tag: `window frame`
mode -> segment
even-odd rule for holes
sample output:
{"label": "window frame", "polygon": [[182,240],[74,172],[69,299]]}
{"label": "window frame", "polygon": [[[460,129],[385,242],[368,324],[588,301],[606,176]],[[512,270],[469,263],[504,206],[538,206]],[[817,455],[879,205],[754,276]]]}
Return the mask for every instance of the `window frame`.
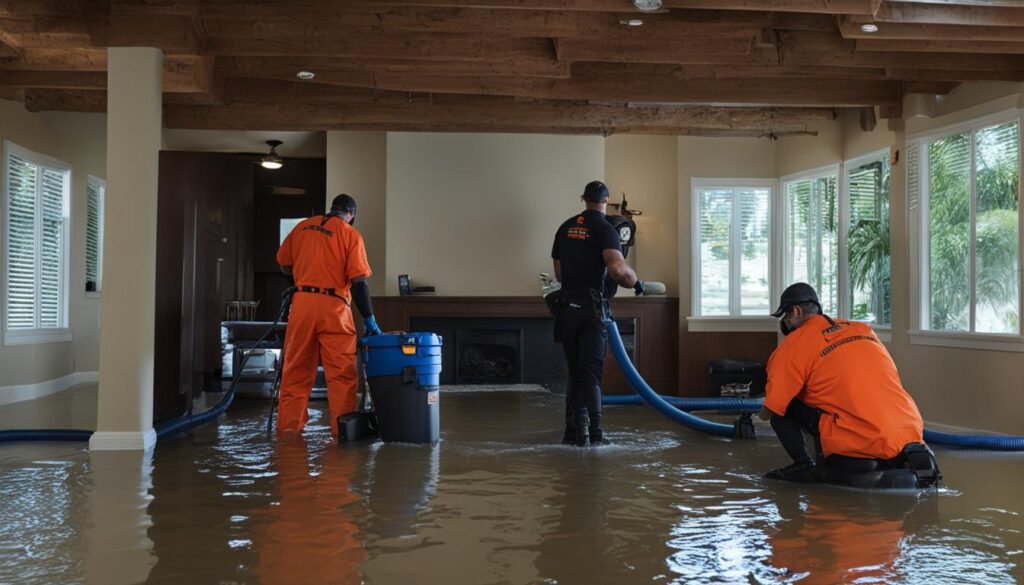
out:
{"label": "window frame", "polygon": [[[686,318],[688,331],[740,331],[745,332],[778,331],[778,320],[768,315],[744,315],[738,314],[707,316],[700,314],[701,306],[700,203],[699,191],[703,189],[766,189],[768,193],[768,212],[769,240],[768,250],[769,306],[780,293],[777,284],[777,246],[776,235],[772,232],[775,225],[779,181],[775,178],[745,178],[741,179],[692,177],[690,183],[691,215],[691,315]],[[734,280],[737,275],[738,266],[734,266],[735,255],[740,250],[736,244],[740,234],[738,229],[730,229],[730,312],[733,308]],[[734,205],[733,216],[738,212]]]}
{"label": "window frame", "polygon": [[[841,182],[841,177],[844,171],[841,163],[832,164],[790,174],[779,178],[780,192],[778,220],[774,226],[780,235],[779,244],[779,250],[780,262],[777,274],[780,283],[791,283],[793,277],[788,271],[790,260],[786,243],[789,237],[788,206],[788,189],[791,184],[803,181],[810,181],[835,175],[836,182],[838,214],[836,221],[842,226],[842,212],[843,204]],[[837,265],[837,282],[838,288],[842,289],[842,274],[840,262]],[[841,262],[843,255],[842,240],[837,238],[838,254]],[[841,292],[836,298],[841,308]],[[840,311],[837,317],[844,318]]]}
{"label": "window frame", "polygon": [[[2,223],[2,269],[2,316],[3,346],[40,344],[72,341],[69,314],[70,300],[69,295],[70,271],[71,196],[72,166],[54,157],[33,151],[18,145],[8,140],[4,140],[2,164],[2,208],[0,208],[0,223]],[[22,330],[8,330],[8,304],[7,300],[8,288],[8,245],[10,234],[8,218],[8,211],[10,203],[10,185],[8,173],[8,160],[11,154],[38,166],[65,173],[63,200],[64,220],[63,224],[60,279],[61,301],[60,308],[62,327],[54,328],[38,328]],[[36,271],[38,277],[39,267],[37,262]]]}
{"label": "window frame", "polygon": [[[839,220],[842,227],[839,234],[839,278],[840,286],[838,298],[841,318],[851,318],[847,313],[852,303],[852,284],[850,280],[848,238],[852,212],[849,193],[849,170],[877,161],[888,161],[891,153],[891,147],[886,147],[844,161],[841,166],[841,178],[839,186]],[[890,236],[889,248],[890,268],[890,283],[892,278],[892,178],[892,166],[890,161],[889,170],[889,214]],[[891,334],[892,323],[870,323],[864,322],[869,324],[884,341],[889,341]],[[889,308],[891,316],[892,306],[892,294],[890,289]]]}
{"label": "window frame", "polygon": [[[100,187],[98,202],[98,222],[99,226],[98,231],[97,254],[97,270],[96,291],[85,291],[85,298],[100,298],[102,291],[102,283],[104,248],[105,200],[107,185],[105,180],[91,175],[87,175],[86,182],[86,213],[87,215],[85,228],[87,238],[89,204],[88,199],[88,185],[93,184]],[[86,245],[86,254],[88,253]]]}
{"label": "window frame", "polygon": [[[972,234],[976,228],[974,213],[976,202],[976,163],[973,133],[986,128],[1016,122],[1018,128],[1018,319],[1024,312],[1024,203],[1021,199],[1024,194],[1024,110],[1013,109],[975,118],[961,123],[939,127],[907,136],[905,145],[908,155],[913,148],[916,157],[917,193],[911,193],[912,170],[909,155],[906,169],[908,227],[910,243],[910,307],[911,319],[909,337],[911,343],[919,345],[1016,352],[1024,352],[1024,325],[1018,324],[1018,334],[934,330],[926,327],[930,320],[929,277],[930,267],[925,260],[930,254],[929,230],[926,215],[930,208],[927,149],[929,144],[956,134],[972,132],[971,144],[970,197],[972,224],[969,228]],[[970,272],[970,327],[974,326],[975,310],[976,260]],[[976,256],[974,237],[970,239],[970,253],[972,258]]]}

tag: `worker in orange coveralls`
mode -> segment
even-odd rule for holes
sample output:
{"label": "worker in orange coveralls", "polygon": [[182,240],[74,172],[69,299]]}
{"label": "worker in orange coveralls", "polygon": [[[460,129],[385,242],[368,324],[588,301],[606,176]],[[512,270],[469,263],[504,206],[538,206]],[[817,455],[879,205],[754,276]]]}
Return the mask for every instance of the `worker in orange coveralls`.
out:
{"label": "worker in orange coveralls", "polygon": [[311,217],[299,223],[287,236],[277,253],[277,260],[283,272],[294,277],[295,287],[287,326],[277,428],[279,433],[301,432],[308,418],[307,404],[317,371],[318,361],[322,362],[326,377],[332,434],[337,435],[337,417],[356,411],[356,332],[351,309],[353,303],[363,316],[366,336],[381,334],[373,315],[367,279],[372,273],[367,260],[363,239],[353,225],[356,213],[356,201],[346,193],[335,196],[328,214]]}
{"label": "worker in orange coveralls", "polygon": [[[786,337],[769,358],[766,396],[760,417],[769,422],[794,464],[766,473],[767,478],[794,481],[816,481],[816,467],[854,463],[875,462],[886,467],[903,466],[909,457],[920,462],[919,453],[932,465],[935,458],[923,443],[923,423],[916,404],[902,386],[895,363],[870,326],[864,323],[833,319],[823,313],[815,290],[807,283],[795,283],[783,292],[779,308],[771,315],[781,318],[780,328]],[[814,456],[808,451],[804,437],[805,431],[814,437],[818,452]],[[937,482],[937,465],[933,476]]]}
{"label": "worker in orange coveralls", "polygon": [[303,436],[291,436],[275,444],[272,461],[276,474],[275,505],[265,507],[255,517],[254,546],[258,553],[258,560],[253,572],[262,583],[310,585],[316,583],[363,584],[363,578],[357,567],[368,558],[360,528],[365,513],[359,498],[351,489],[352,484],[362,473],[364,449],[331,448],[323,450],[310,461],[310,452]]}

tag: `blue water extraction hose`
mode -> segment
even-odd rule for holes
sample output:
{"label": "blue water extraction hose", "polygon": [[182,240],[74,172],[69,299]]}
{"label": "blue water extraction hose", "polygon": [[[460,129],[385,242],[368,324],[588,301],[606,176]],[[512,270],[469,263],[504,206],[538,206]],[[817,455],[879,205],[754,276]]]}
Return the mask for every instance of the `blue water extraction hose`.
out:
{"label": "blue water extraction hose", "polygon": [[[720,436],[734,436],[734,428],[729,425],[711,422],[682,410],[716,410],[730,412],[756,412],[760,410],[762,400],[758,399],[685,398],[662,396],[655,393],[637,371],[625,350],[616,323],[607,320],[611,350],[622,372],[639,396],[604,396],[601,403],[608,405],[638,404],[641,400],[676,422],[699,431]],[[923,437],[926,443],[966,449],[998,451],[1024,451],[1024,436],[963,434],[958,434],[935,431],[925,428]]]}
{"label": "blue water extraction hose", "polygon": [[[679,409],[687,412],[706,411],[712,410],[730,413],[758,413],[762,407],[762,399],[720,398],[713,397],[705,398],[682,397],[659,395],[662,400]],[[602,397],[602,404],[610,406],[641,405],[647,403],[641,396],[635,394],[631,395],[606,395]]]}
{"label": "blue water extraction hose", "polygon": [[[235,390],[249,355],[243,351],[242,359],[225,396],[213,407],[198,414],[188,414],[161,423],[155,427],[158,442],[167,439],[214,420],[224,413],[230,406],[234,398]],[[41,441],[70,442],[88,441],[95,431],[89,430],[63,429],[18,429],[14,430],[0,430],[0,443],[7,442]],[[281,307],[274,322],[252,346],[254,348],[259,347],[276,328],[285,314],[289,305],[293,288],[289,288],[282,294]]]}
{"label": "blue water extraction hose", "polygon": [[643,400],[662,414],[674,421],[685,426],[710,434],[728,437],[734,437],[735,431],[732,425],[712,422],[693,415],[674,406],[655,392],[640,375],[630,360],[626,352],[615,322],[608,320],[609,344],[613,354],[621,370],[630,384]]}

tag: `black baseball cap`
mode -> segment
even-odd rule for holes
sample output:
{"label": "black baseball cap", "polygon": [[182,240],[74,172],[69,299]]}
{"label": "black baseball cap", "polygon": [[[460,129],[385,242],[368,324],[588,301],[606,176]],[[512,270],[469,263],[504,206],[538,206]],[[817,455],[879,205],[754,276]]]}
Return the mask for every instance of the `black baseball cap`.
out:
{"label": "black baseball cap", "polygon": [[331,206],[331,210],[341,212],[349,212],[355,215],[356,211],[356,202],[354,198],[347,194],[342,193],[336,196],[333,200]]}
{"label": "black baseball cap", "polygon": [[779,307],[771,315],[774,317],[780,317],[784,315],[791,306],[808,302],[812,302],[818,306],[820,311],[821,306],[816,292],[812,286],[806,283],[799,282],[791,285],[785,289],[781,296]]}
{"label": "black baseball cap", "polygon": [[583,195],[582,195],[585,200],[593,203],[599,203],[609,198],[609,191],[606,185],[600,181],[592,181],[586,185]]}

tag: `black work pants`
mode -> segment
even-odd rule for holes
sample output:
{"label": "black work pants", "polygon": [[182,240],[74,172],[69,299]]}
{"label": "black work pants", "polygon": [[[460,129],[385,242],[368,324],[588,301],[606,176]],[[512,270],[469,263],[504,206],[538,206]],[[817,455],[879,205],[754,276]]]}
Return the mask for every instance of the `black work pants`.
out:
{"label": "black work pants", "polygon": [[601,412],[601,391],[600,386],[608,336],[607,328],[603,319],[604,311],[600,306],[596,306],[591,302],[575,302],[569,301],[564,304],[561,316],[561,338],[569,372],[569,383],[566,395],[566,419],[568,425],[574,425],[574,414],[586,407],[591,419],[591,425],[599,424]]}
{"label": "black work pants", "polygon": [[771,426],[789,456],[797,463],[814,463],[816,458],[812,456],[807,447],[804,432],[810,433],[815,440],[817,455],[821,455],[818,438],[818,423],[820,412],[816,409],[797,399],[793,399],[788,405],[784,416],[773,415],[770,421]]}

